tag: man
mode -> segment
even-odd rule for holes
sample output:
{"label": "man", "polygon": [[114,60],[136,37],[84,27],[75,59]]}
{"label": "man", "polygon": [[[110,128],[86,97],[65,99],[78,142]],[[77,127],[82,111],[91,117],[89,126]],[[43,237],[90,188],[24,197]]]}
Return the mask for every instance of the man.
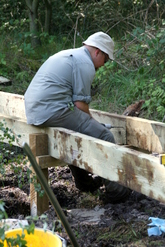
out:
{"label": "man", "polygon": [[[94,119],[91,117],[89,109],[89,104],[91,101],[91,85],[95,75],[95,71],[106,63],[109,59],[113,59],[114,43],[110,36],[102,32],[97,32],[90,36],[89,36],[87,40],[83,42],[83,46],[79,48],[66,50],[57,53],[47,59],[37,72],[30,84],[25,94],[25,108],[28,124],[32,124],[37,126],[62,127],[110,142],[115,143],[114,135],[105,127]],[[88,190],[93,191],[101,185],[101,177],[92,177],[89,173],[84,170],[71,165],[70,168],[75,179],[76,186],[80,189],[86,191]]]}

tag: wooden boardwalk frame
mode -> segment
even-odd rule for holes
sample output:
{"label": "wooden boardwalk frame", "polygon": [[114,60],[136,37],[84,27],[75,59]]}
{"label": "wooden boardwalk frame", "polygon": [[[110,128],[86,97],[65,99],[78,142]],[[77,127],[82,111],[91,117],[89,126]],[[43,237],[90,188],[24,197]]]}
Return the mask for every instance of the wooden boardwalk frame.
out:
{"label": "wooden boardwalk frame", "polygon": [[[160,156],[165,153],[165,124],[160,122],[152,121],[144,119],[124,116],[95,110],[91,110],[93,117],[100,122],[105,123],[110,123],[115,126],[119,126],[123,128],[111,129],[115,137],[117,144],[114,144],[85,135],[63,128],[41,128],[32,126],[26,124],[26,120],[24,108],[24,100],[23,96],[9,93],[0,92],[0,122],[4,119],[8,127],[12,129],[15,135],[21,135],[19,141],[19,145],[26,141],[30,146],[34,155],[35,155],[38,163],[47,178],[48,167],[60,165],[72,164],[102,177],[119,183],[136,191],[144,194],[150,197],[165,203],[165,166],[160,164]],[[40,214],[46,210],[48,206],[47,198],[43,199],[38,198],[32,185],[31,190],[31,208],[36,207],[36,214]],[[157,153],[156,157],[152,154]]]}

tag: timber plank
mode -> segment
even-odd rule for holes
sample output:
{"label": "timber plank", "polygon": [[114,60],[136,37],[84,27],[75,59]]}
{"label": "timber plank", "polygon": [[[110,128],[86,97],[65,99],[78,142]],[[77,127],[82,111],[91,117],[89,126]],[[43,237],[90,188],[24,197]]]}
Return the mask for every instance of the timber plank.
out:
{"label": "timber plank", "polygon": [[36,159],[38,164],[41,168],[42,169],[50,167],[61,166],[66,166],[67,164],[67,163],[58,159],[56,159],[49,155],[44,155],[40,156],[37,156]]}
{"label": "timber plank", "polygon": [[[31,215],[33,216],[40,215],[47,210],[48,210],[49,206],[49,201],[47,196],[45,192],[42,197],[38,195],[40,194],[36,192],[35,187],[33,183],[31,183],[30,186],[30,195]],[[47,134],[41,133],[37,134],[30,134],[29,137],[29,145],[31,149],[34,156],[39,155],[47,155],[48,153],[48,138]],[[42,169],[42,171],[47,181],[48,181],[48,167]],[[32,172],[35,174],[34,170],[32,168]]]}
{"label": "timber plank", "polygon": [[21,95],[8,93],[4,92],[0,92],[0,113],[3,115],[10,116],[14,118],[19,118],[26,119],[25,113],[24,100],[24,96]]}
{"label": "timber plank", "polygon": [[110,124],[115,127],[121,127],[119,128],[113,128],[109,130],[113,133],[113,134],[115,138],[116,143],[122,145],[122,144],[126,144],[126,117],[121,115],[115,114],[110,113],[96,110],[92,109],[90,109],[91,114],[95,120],[96,119],[98,122],[106,124]]}
{"label": "timber plank", "polygon": [[126,128],[127,144],[130,145],[146,150],[153,152],[161,153],[165,153],[165,123],[143,119],[135,117],[127,117],[126,120]]}
{"label": "timber plank", "polygon": [[107,179],[115,181],[134,190],[165,203],[164,193],[165,189],[165,166],[160,165],[159,158],[118,145],[117,145],[104,141],[69,130],[61,128],[40,128],[29,125],[27,125],[25,121],[21,120],[5,119],[10,126],[8,127],[14,127],[15,134],[23,134],[20,141],[26,141],[28,144],[29,133],[39,133],[40,131],[48,134],[48,154],[51,156],[64,162],[78,166],[91,172]]}
{"label": "timber plank", "polygon": [[[26,119],[13,118],[5,116],[0,114],[0,121],[4,123],[7,128],[11,129],[18,141],[19,142],[15,142],[12,144],[18,146],[22,146],[23,141],[24,142],[27,142],[29,145],[29,134],[38,133],[45,133],[45,128],[42,128],[30,125],[27,125],[26,120]],[[6,140],[4,140],[4,142],[9,142]],[[1,130],[0,133],[2,134]],[[18,137],[19,134],[19,139]]]}
{"label": "timber plank", "polygon": [[165,198],[164,194],[165,190],[165,167],[160,164],[159,158],[151,155],[142,153],[131,149],[94,138],[61,128],[56,129],[54,128],[48,128],[48,136],[54,136],[49,143],[49,153],[50,155],[67,163],[72,164],[102,177],[119,183],[136,191],[146,195],[150,197],[165,203]]}
{"label": "timber plank", "polygon": [[[110,123],[115,126],[122,126],[124,127],[120,129],[122,130],[117,129],[111,130],[117,140],[117,144],[125,144],[136,147],[142,149],[150,151],[150,152],[165,153],[165,123],[134,117],[125,116],[121,115],[113,114],[105,112],[93,110],[91,110],[92,116],[97,120],[100,122],[106,123]],[[123,139],[119,138],[121,133],[122,133],[122,135]],[[126,131],[124,136],[124,131]],[[120,133],[117,132],[120,131]]]}

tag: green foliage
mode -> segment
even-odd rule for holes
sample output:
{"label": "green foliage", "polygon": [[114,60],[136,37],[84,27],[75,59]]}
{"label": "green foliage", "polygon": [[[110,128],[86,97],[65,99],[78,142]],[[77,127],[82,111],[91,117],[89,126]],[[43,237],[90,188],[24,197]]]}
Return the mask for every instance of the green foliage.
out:
{"label": "green foliage", "polygon": [[[148,90],[147,94],[148,98],[145,102],[144,108],[147,108],[147,112],[146,117],[149,118],[154,114],[154,118],[157,119],[162,120],[164,115],[165,115],[165,87],[163,87],[159,86],[159,82],[156,82],[156,78],[155,80],[150,80],[150,83],[149,83],[147,88]],[[149,97],[150,94],[150,99]]]}
{"label": "green foliage", "polygon": [[[38,15],[36,20],[38,24],[38,30],[35,34],[40,40],[40,45],[34,48],[31,43],[32,34],[29,30],[29,26],[28,9],[26,5],[26,1],[15,1],[9,0],[7,3],[3,0],[1,0],[0,12],[3,13],[0,22],[0,67],[1,75],[6,77],[12,80],[12,86],[8,87],[0,86],[0,90],[15,93],[24,94],[31,80],[38,69],[45,60],[51,55],[63,49],[67,48],[78,47],[87,36],[96,31],[104,31],[111,35],[115,42],[115,61],[107,63],[105,67],[100,69],[96,74],[95,83],[98,87],[100,93],[94,100],[91,106],[103,110],[121,113],[128,104],[143,98],[146,102],[143,108],[145,117],[157,120],[161,120],[164,113],[164,83],[165,79],[164,52],[165,36],[164,9],[165,5],[164,1],[155,1],[150,5],[151,1],[136,0],[136,1],[127,0],[115,1],[102,0],[82,1],[73,0],[51,1],[51,9],[52,13],[51,20],[50,33],[44,32],[45,10],[44,1],[40,1],[38,8]],[[151,80],[156,80],[152,87],[150,84]]]}
{"label": "green foliage", "polygon": [[[4,208],[5,204],[5,203],[0,200],[0,220],[7,218],[7,213],[6,215],[5,206]],[[0,230],[0,237],[2,240],[2,233]]]}
{"label": "green foliage", "polygon": [[21,237],[18,233],[16,238],[5,238],[5,239],[7,242],[8,246],[16,246],[23,247],[27,247],[27,242],[25,239],[24,241],[25,235],[26,234],[22,233]]}
{"label": "green foliage", "polygon": [[[95,85],[99,85],[101,91],[101,95],[104,95],[104,102],[106,100],[106,104],[100,106],[100,95],[95,97],[95,108],[101,108],[101,110],[111,111],[111,105],[109,102],[117,102],[118,108],[113,108],[113,110],[121,114],[126,106],[141,99],[145,99],[145,104],[142,106],[145,113],[144,117],[156,120],[162,121],[163,117],[165,114],[165,75],[164,60],[165,50],[164,46],[165,34],[165,28],[156,29],[152,27],[152,28],[144,30],[140,28],[134,30],[122,39],[122,43],[117,42],[118,49],[117,49],[115,61],[109,62],[103,67],[98,70],[95,80]],[[97,102],[99,102],[98,107],[97,106]]]}

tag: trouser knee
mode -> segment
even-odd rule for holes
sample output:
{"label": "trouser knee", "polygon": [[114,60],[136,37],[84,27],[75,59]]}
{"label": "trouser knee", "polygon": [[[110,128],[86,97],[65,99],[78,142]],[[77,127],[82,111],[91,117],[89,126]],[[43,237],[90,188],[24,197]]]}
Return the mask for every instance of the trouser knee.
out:
{"label": "trouser knee", "polygon": [[111,134],[113,133],[108,130],[104,130],[101,135],[100,138],[100,139],[113,143],[115,143],[115,139],[113,134]]}

